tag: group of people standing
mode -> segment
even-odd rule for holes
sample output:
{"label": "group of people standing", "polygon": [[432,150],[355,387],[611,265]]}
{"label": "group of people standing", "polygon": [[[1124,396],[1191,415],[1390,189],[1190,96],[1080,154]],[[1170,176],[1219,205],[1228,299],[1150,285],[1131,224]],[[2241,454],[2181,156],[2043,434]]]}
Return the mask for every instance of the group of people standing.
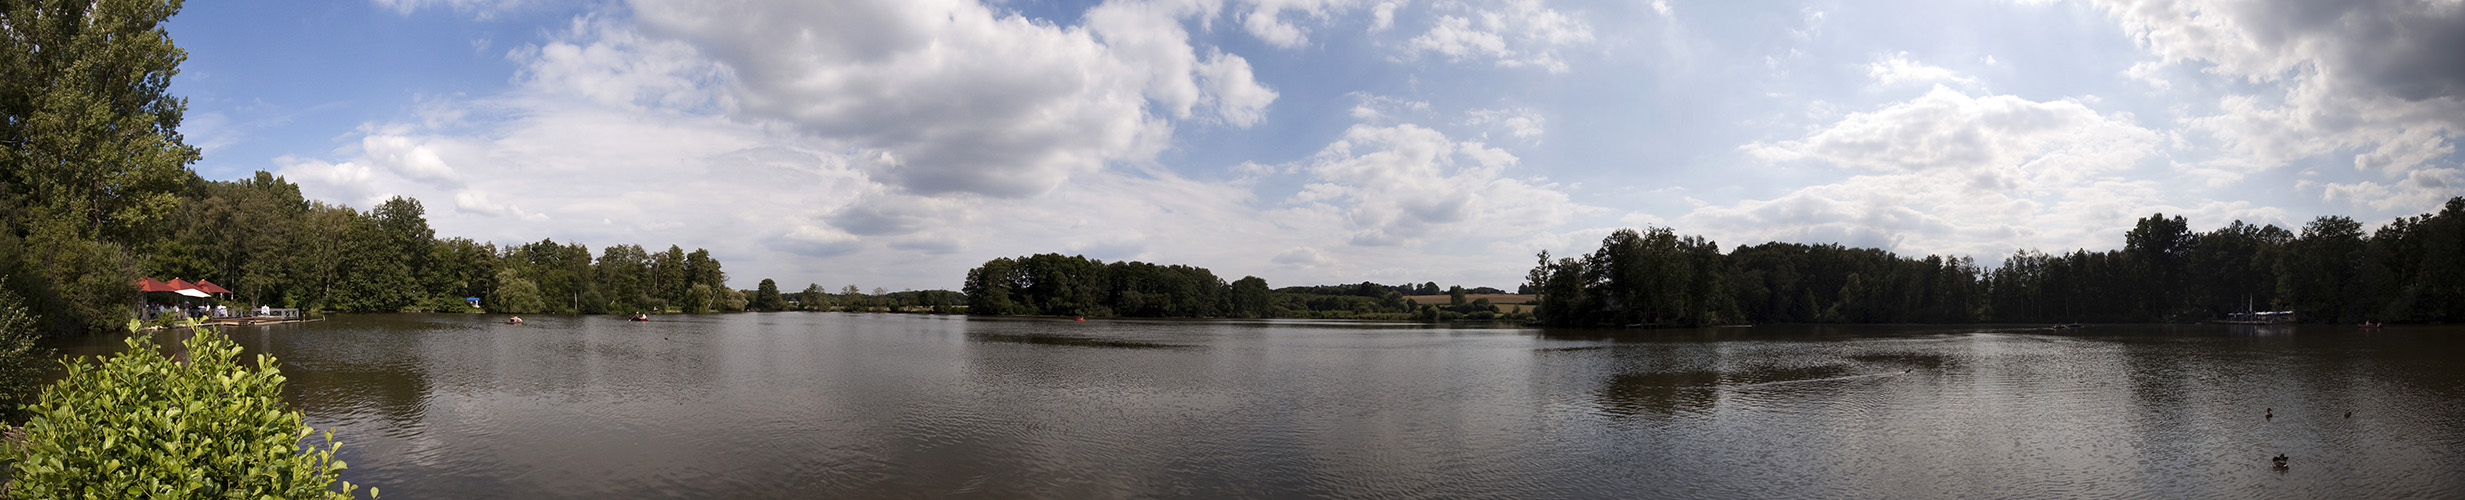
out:
{"label": "group of people standing", "polygon": [[[181,306],[166,304],[149,304],[145,310],[147,319],[155,318],[166,312],[178,314],[185,317],[196,317],[217,318],[234,317],[233,310],[227,305],[208,305],[202,304],[186,306]],[[257,316],[268,316],[272,314],[270,306],[259,305],[255,312]],[[239,313],[246,314],[247,309],[241,309]]]}

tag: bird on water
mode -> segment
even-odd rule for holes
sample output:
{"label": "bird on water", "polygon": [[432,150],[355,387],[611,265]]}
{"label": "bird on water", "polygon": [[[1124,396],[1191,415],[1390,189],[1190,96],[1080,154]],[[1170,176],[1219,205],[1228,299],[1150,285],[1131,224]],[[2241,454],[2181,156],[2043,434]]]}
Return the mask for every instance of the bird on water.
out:
{"label": "bird on water", "polygon": [[2273,407],[2265,409],[2264,419],[2273,419]]}
{"label": "bird on water", "polygon": [[2282,468],[2286,467],[2288,462],[2288,457],[2281,453],[2272,458],[2272,462],[2275,467]]}

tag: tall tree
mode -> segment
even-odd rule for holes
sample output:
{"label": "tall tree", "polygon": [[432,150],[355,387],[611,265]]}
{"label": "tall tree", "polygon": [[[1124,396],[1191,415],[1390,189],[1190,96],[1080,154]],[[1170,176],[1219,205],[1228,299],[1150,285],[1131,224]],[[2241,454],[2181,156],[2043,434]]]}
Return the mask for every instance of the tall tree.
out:
{"label": "tall tree", "polygon": [[707,284],[695,283],[689,287],[683,296],[681,307],[682,312],[689,314],[699,314],[709,311],[713,301],[714,289]]}
{"label": "tall tree", "polygon": [[773,279],[766,278],[759,282],[757,289],[750,301],[750,307],[758,311],[771,312],[785,310],[786,306],[784,299],[776,283]]}
{"label": "tall tree", "polygon": [[2180,216],[2169,218],[2160,213],[2138,220],[2134,228],[2126,232],[2124,253],[2130,256],[2137,268],[2148,272],[2146,281],[2155,286],[2131,287],[2146,315],[2153,316],[2172,315],[2187,304],[2184,300],[2190,296],[2184,284],[2188,256],[2195,247],[2198,234],[2190,230],[2186,219]]}
{"label": "tall tree", "polygon": [[825,310],[827,292],[817,283],[810,283],[799,295],[800,306],[805,310],[816,311]]}
{"label": "tall tree", "polygon": [[168,94],[170,81],[186,57],[161,25],[180,9],[179,1],[141,0],[36,0],[9,2],[0,11],[0,73],[9,76],[0,80],[0,168],[0,185],[25,199],[34,220],[68,225],[65,236],[126,244],[147,223],[162,218],[176,205],[176,192],[194,177],[185,167],[199,158],[198,149],[184,144],[178,131],[186,101]]}
{"label": "tall tree", "polygon": [[369,213],[383,246],[381,257],[395,261],[400,267],[399,281],[383,284],[394,289],[391,293],[397,302],[392,309],[432,303],[435,296],[447,292],[442,289],[448,278],[432,275],[438,268],[431,261],[436,237],[424,217],[424,206],[414,198],[395,196],[377,205]]}
{"label": "tall tree", "polygon": [[1232,315],[1245,318],[1258,318],[1271,316],[1272,299],[1269,285],[1264,279],[1253,276],[1247,276],[1232,283],[1230,293],[1232,305]]}
{"label": "tall tree", "polygon": [[711,257],[710,253],[704,249],[698,248],[685,256],[684,267],[687,283],[707,285],[713,289],[715,298],[721,291],[728,290],[726,283],[727,278],[718,261]]}
{"label": "tall tree", "polygon": [[2364,291],[2358,279],[2361,275],[2365,246],[2360,224],[2352,219],[2340,216],[2322,216],[2305,225],[2279,266],[2280,294],[2302,319],[2319,321],[2346,322],[2364,319],[2371,308],[2364,301]]}
{"label": "tall tree", "polygon": [[198,150],[183,143],[178,132],[186,102],[169,94],[169,83],[187,54],[175,45],[162,24],[180,9],[177,1],[121,0],[31,0],[0,3],[0,90],[0,228],[10,233],[14,248],[0,248],[0,253],[23,254],[25,265],[13,269],[13,284],[43,317],[45,328],[56,331],[117,328],[135,297],[126,284],[139,273],[128,249],[143,236],[153,234],[178,206],[180,192],[196,179],[185,167],[199,158]]}
{"label": "tall tree", "polygon": [[653,283],[651,287],[657,297],[669,303],[681,303],[686,289],[690,286],[686,266],[686,253],[678,246],[672,244],[669,249],[659,253],[653,259]]}
{"label": "tall tree", "polygon": [[645,311],[657,307],[647,284],[654,278],[651,268],[654,264],[652,257],[640,245],[612,245],[604,248],[594,267],[595,279],[602,296],[611,302],[607,307],[608,311],[624,312]]}

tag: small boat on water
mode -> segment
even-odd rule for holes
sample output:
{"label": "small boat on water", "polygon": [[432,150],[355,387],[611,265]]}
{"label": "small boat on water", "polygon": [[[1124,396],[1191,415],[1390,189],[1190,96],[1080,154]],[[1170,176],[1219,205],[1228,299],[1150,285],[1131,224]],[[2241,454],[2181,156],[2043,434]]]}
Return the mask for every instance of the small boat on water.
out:
{"label": "small boat on water", "polygon": [[648,314],[637,312],[629,318],[630,321],[643,322],[651,321]]}
{"label": "small boat on water", "polygon": [[2380,322],[2363,322],[2356,325],[2360,328],[2368,330],[2374,330],[2382,328],[2384,324]]}
{"label": "small boat on water", "polygon": [[524,320],[517,316],[511,317],[505,321],[505,324],[514,325],[520,325],[525,324]]}

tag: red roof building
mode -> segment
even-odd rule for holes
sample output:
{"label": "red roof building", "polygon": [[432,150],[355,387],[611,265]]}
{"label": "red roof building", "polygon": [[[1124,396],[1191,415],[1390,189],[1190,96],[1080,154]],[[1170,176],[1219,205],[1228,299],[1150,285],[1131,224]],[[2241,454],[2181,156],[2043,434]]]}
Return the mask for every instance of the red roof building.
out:
{"label": "red roof building", "polygon": [[209,293],[221,293],[226,294],[233,293],[231,291],[205,280],[201,280],[195,283],[195,287],[200,290]]}
{"label": "red roof building", "polygon": [[177,290],[169,284],[147,277],[142,277],[134,283],[140,292],[171,292]]}
{"label": "red roof building", "polygon": [[183,290],[196,288],[195,285],[185,282],[179,278],[175,278],[167,283],[171,291]]}

